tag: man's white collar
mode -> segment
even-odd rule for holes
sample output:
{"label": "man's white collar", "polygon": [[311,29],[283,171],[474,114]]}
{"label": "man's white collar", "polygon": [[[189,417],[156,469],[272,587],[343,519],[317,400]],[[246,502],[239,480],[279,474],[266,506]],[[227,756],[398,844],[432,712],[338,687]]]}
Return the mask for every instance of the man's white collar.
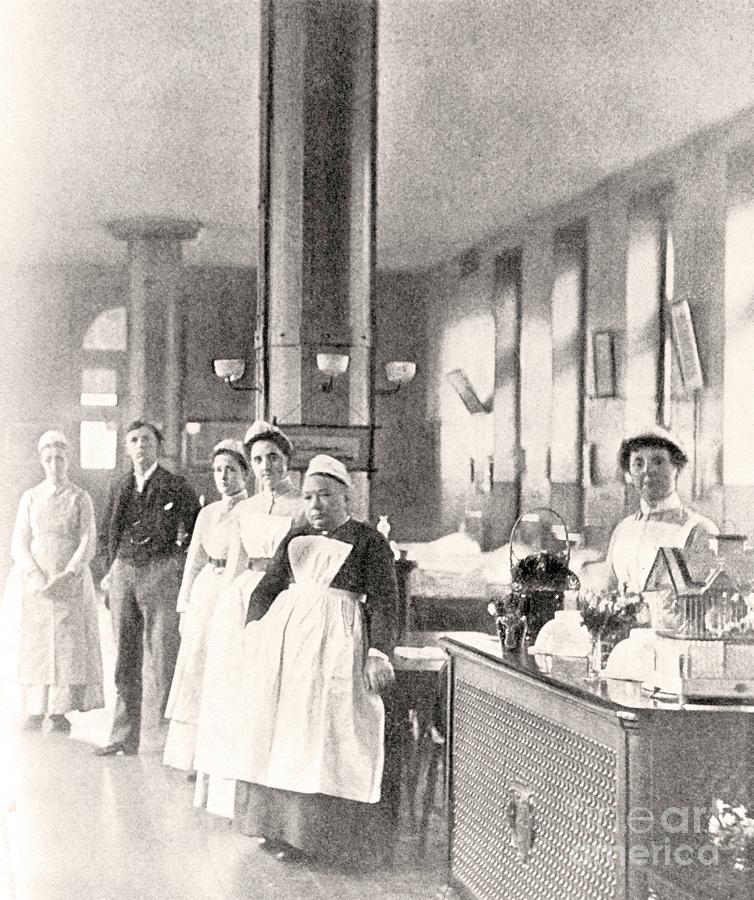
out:
{"label": "man's white collar", "polygon": [[141,477],[134,469],[134,474],[137,490],[140,494],[142,492],[146,483],[155,471],[159,462],[155,462]]}

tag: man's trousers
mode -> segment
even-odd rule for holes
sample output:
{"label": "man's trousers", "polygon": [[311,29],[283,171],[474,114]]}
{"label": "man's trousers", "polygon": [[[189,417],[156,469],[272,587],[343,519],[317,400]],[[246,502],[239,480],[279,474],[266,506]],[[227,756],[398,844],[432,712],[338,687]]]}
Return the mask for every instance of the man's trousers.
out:
{"label": "man's trousers", "polygon": [[121,743],[129,750],[138,750],[142,715],[142,689],[147,686],[145,694],[155,697],[158,716],[164,716],[180,643],[176,605],[185,559],[183,554],[157,557],[145,564],[139,565],[117,558],[111,570],[110,607],[116,651],[115,673],[114,678],[117,696],[110,743]]}

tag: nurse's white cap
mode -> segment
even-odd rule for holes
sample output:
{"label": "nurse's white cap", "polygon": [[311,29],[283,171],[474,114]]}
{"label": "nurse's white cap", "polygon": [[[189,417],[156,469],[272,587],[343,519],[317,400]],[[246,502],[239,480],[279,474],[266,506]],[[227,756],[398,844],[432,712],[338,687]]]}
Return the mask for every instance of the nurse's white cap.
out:
{"label": "nurse's white cap", "polygon": [[243,442],[233,439],[224,439],[214,446],[212,453],[213,458],[220,454],[229,454],[236,458],[243,465],[244,469],[248,470],[248,462],[245,456]]}
{"label": "nurse's white cap", "polygon": [[45,448],[51,446],[56,446],[68,450],[69,448],[69,442],[62,432],[55,430],[47,430],[40,438],[38,444],[38,452],[41,452]]}
{"label": "nurse's white cap", "polygon": [[688,461],[688,455],[680,439],[670,431],[658,425],[651,424],[635,434],[623,440],[620,447],[618,456],[619,466],[624,472],[628,472],[631,452],[639,447],[650,445],[656,445],[668,449],[676,465],[683,467]]}
{"label": "nurse's white cap", "polygon": [[326,454],[319,454],[314,456],[310,462],[305,474],[305,478],[314,475],[325,475],[335,479],[347,487],[351,487],[351,481],[346,466],[340,461],[333,457]]}
{"label": "nurse's white cap", "polygon": [[262,440],[266,440],[276,444],[287,458],[290,458],[293,450],[291,441],[277,426],[261,419],[256,421],[248,428],[243,442],[246,449],[250,454],[251,446],[257,441]]}

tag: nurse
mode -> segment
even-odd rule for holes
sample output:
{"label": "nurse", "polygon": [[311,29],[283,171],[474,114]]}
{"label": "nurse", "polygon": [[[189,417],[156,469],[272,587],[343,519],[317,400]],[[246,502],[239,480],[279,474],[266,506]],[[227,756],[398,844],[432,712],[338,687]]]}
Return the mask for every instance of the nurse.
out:
{"label": "nurse", "polygon": [[258,493],[238,504],[233,512],[222,591],[217,600],[210,624],[206,663],[199,715],[195,763],[197,778],[194,800],[195,806],[205,806],[213,814],[233,818],[235,799],[235,750],[239,728],[254,712],[240,701],[240,683],[248,663],[244,656],[244,632],[246,609],[251,593],[262,577],[270,559],[293,523],[303,521],[304,503],[287,470],[293,445],[278,427],[259,419],[248,430],[244,439],[244,448],[259,489]]}
{"label": "nurse", "polygon": [[718,533],[718,528],[712,521],[686,506],[677,492],[678,476],[688,462],[688,458],[678,440],[664,429],[651,428],[623,441],[619,453],[619,464],[628,481],[634,485],[639,495],[639,509],[621,521],[613,532],[608,551],[610,586],[634,593],[642,592],[659,547],[683,548],[690,554],[697,552],[708,553],[709,537]]}
{"label": "nurse", "polygon": [[93,507],[89,494],[68,479],[69,443],[60,431],[47,431],[38,441],[39,458],[45,477],[41,483],[25,492],[21,498],[12,539],[11,553],[15,564],[8,581],[20,595],[21,628],[19,652],[19,671],[27,729],[39,729],[48,716],[50,730],[68,734],[72,726],[66,715],[70,710],[85,711],[104,707],[102,666],[94,586],[89,564],[96,551],[96,534]]}
{"label": "nurse", "polygon": [[166,711],[170,724],[163,757],[164,764],[186,771],[193,771],[198,716],[207,652],[210,622],[217,596],[222,586],[232,528],[231,513],[239,502],[247,498],[246,484],[248,467],[241,441],[228,439],[220,442],[213,448],[212,467],[215,484],[221,499],[202,508],[197,518],[188,552],[177,603],[180,620],[181,643]]}
{"label": "nurse", "polygon": [[383,768],[384,708],[381,694],[395,678],[389,658],[394,638],[397,591],[393,554],[386,539],[372,526],[352,519],[349,510],[350,477],[343,463],[327,455],[316,455],[309,464],[302,487],[308,524],[292,530],[285,538],[266,573],[251,595],[247,613],[246,642],[253,652],[242,695],[253,715],[244,734],[239,770],[239,828],[262,839],[262,845],[282,859],[301,853],[354,862],[379,854],[382,834],[379,805]]}

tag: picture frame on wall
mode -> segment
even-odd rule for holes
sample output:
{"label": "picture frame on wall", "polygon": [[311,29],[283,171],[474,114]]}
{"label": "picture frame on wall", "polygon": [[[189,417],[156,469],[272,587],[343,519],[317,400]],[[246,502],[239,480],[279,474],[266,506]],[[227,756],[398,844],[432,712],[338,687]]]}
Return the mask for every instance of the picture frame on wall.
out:
{"label": "picture frame on wall", "polygon": [[672,338],[685,390],[690,394],[703,388],[704,381],[695,333],[689,305],[686,299],[671,305],[670,309],[672,330]]}
{"label": "picture frame on wall", "polygon": [[592,351],[594,386],[594,398],[612,398],[616,396],[616,369],[615,346],[615,335],[609,331],[598,331],[593,333],[592,342]]}
{"label": "picture frame on wall", "polygon": [[447,381],[452,385],[458,396],[468,412],[472,415],[488,414],[491,410],[491,404],[486,404],[481,401],[474,387],[469,380],[466,372],[462,369],[454,369],[446,374]]}

